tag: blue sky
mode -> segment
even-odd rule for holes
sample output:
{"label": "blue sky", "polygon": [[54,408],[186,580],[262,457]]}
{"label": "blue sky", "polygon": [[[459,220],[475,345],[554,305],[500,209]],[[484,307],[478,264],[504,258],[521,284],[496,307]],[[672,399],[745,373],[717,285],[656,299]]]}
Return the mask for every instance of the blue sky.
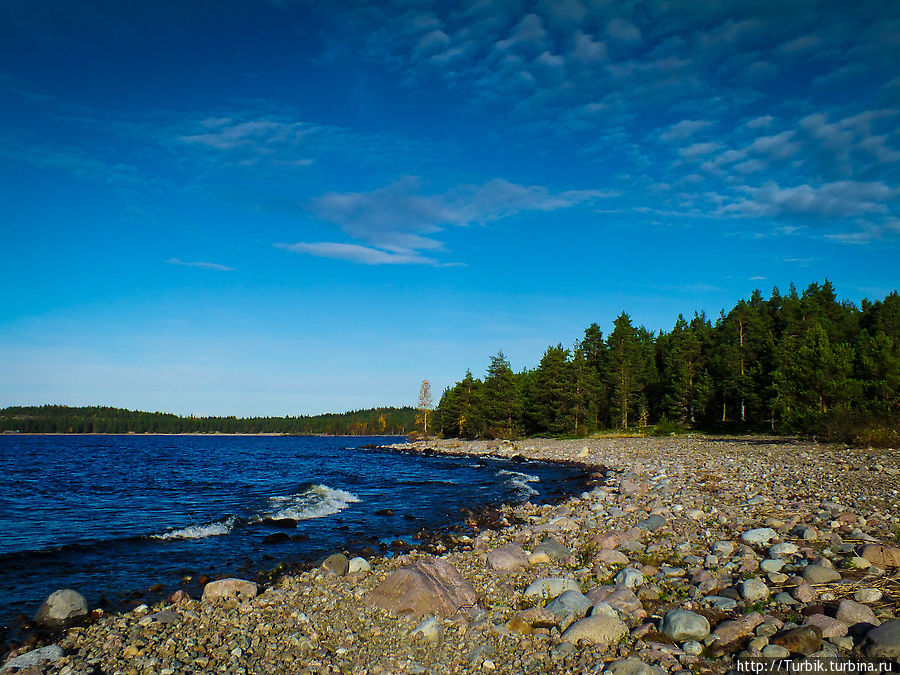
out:
{"label": "blue sky", "polygon": [[890,0],[853,2],[517,0],[355,2],[251,1],[144,2],[0,0],[0,280],[4,289],[0,326],[0,405],[53,403],[110,405],[191,414],[303,414],[415,402],[422,378],[429,378],[437,394],[471,368],[478,375],[501,348],[516,370],[536,365],[547,344],[572,344],[594,320],[606,332],[622,309],[652,330],[669,329],[679,312],[716,314],[751,293],[830,279],[843,299],[879,298],[898,287],[900,244],[900,5]]}

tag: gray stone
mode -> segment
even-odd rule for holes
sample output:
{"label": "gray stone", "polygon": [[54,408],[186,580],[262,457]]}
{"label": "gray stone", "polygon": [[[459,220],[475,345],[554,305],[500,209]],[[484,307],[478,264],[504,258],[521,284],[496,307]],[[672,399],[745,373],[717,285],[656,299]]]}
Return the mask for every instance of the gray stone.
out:
{"label": "gray stone", "polygon": [[800,575],[810,584],[821,584],[833,582],[841,579],[841,575],[838,571],[831,568],[820,565],[812,564],[805,567]]}
{"label": "gray stone", "polygon": [[242,596],[248,598],[256,597],[258,593],[258,587],[256,583],[251,581],[234,578],[228,578],[208,583],[203,589],[202,601],[213,601],[225,598],[234,598]]}
{"label": "gray stone", "polygon": [[712,550],[714,554],[724,557],[730,556],[733,552],[735,548],[734,542],[725,540],[715,542],[712,546]]}
{"label": "gray stone", "polygon": [[736,609],[738,603],[734,599],[722,596],[706,596],[703,601],[706,604],[717,609],[728,612]]}
{"label": "gray stone", "polygon": [[181,619],[180,615],[176,612],[172,610],[162,610],[144,617],[140,620],[138,624],[145,625],[152,623],[157,623],[167,625],[173,625],[179,623]]}
{"label": "gray stone", "polygon": [[768,645],[762,649],[762,656],[769,658],[785,658],[790,656],[790,651],[784,647],[777,645]]}
{"label": "gray stone", "polygon": [[662,625],[662,632],[678,642],[690,640],[701,640],[710,634],[710,625],[707,619],[701,615],[685,610],[670,610],[665,615]]}
{"label": "gray stone", "polygon": [[659,675],[659,669],[653,667],[636,657],[628,657],[628,658],[616,660],[608,665],[604,672],[613,675]]}
{"label": "gray stone", "polygon": [[346,555],[338,552],[327,557],[323,562],[321,566],[326,572],[340,576],[345,576],[349,570],[349,560]]}
{"label": "gray stone", "polygon": [[49,646],[43,647],[27,652],[4,663],[0,668],[0,672],[13,668],[23,669],[38,666],[44,661],[58,661],[63,655],[63,649],[59,646],[54,644]]}
{"label": "gray stone", "polygon": [[867,604],[873,604],[879,602],[883,596],[883,592],[875,588],[864,588],[856,591],[853,597],[857,602]]}
{"label": "gray stone", "polygon": [[781,604],[790,605],[795,605],[800,604],[798,600],[794,599],[789,593],[785,592],[779,592],[774,596],[773,600]]}
{"label": "gray stone", "polygon": [[743,581],[739,586],[739,591],[743,599],[748,602],[754,602],[768,599],[770,594],[768,586],[759,579],[754,578]]}
{"label": "gray stone", "polygon": [[765,559],[760,563],[759,567],[761,571],[766,572],[778,572],[785,566],[785,561],[780,559]]}
{"label": "gray stone", "polygon": [[572,555],[570,549],[551,537],[547,537],[534,549],[533,553],[544,552],[552,560],[562,560]]}
{"label": "gray stone", "polygon": [[862,650],[865,655],[872,658],[900,659],[900,619],[896,619],[887,622],[869,631],[862,645]]}
{"label": "gray stone", "polygon": [[839,603],[836,614],[837,619],[851,626],[858,624],[870,624],[873,626],[879,626],[881,622],[876,617],[872,609],[865,605],[851,600],[845,599]]}
{"label": "gray stone", "polygon": [[740,537],[744,542],[753,545],[764,545],[776,537],[777,533],[772,528],[756,528],[746,532]]}
{"label": "gray stone", "polygon": [[524,594],[526,597],[531,596],[537,596],[547,598],[554,598],[569,590],[581,592],[581,588],[580,584],[573,580],[569,579],[554,577],[537,579],[526,588]]}
{"label": "gray stone", "polygon": [[584,617],[593,604],[586,596],[579,591],[569,590],[564,592],[547,604],[546,609],[561,618],[571,615],[573,615],[579,618]]}
{"label": "gray stone", "polygon": [[703,645],[699,642],[693,640],[689,640],[682,645],[682,650],[687,654],[694,656],[698,656],[702,653],[703,649]]}
{"label": "gray stone", "polygon": [[606,646],[616,644],[628,634],[628,629],[625,623],[618,618],[606,615],[598,615],[585,618],[573,623],[561,636],[563,640],[574,644],[580,641]]}
{"label": "gray stone", "polygon": [[62,589],[54,592],[45,600],[34,617],[34,622],[41,626],[51,627],[69,624],[87,616],[89,612],[86,600],[80,593],[71,589]]}
{"label": "gray stone", "polygon": [[785,542],[771,546],[768,552],[770,557],[774,559],[778,559],[791,556],[798,553],[799,549],[794,543]]}
{"label": "gray stone", "polygon": [[637,523],[637,527],[650,531],[655,531],[664,527],[667,523],[666,519],[659,515],[654,514]]}
{"label": "gray stone", "polygon": [[645,579],[643,575],[639,570],[632,568],[627,568],[618,573],[614,579],[614,580],[617,585],[622,585],[632,589],[645,584]]}

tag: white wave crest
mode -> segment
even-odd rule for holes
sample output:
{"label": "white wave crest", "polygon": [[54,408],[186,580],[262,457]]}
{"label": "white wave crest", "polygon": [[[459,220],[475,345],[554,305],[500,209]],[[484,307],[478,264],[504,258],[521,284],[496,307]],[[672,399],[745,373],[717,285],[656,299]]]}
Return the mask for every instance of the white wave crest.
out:
{"label": "white wave crest", "polygon": [[528,483],[533,483],[540,482],[540,477],[521,472],[505,470],[499,470],[496,475],[501,476],[509,476],[507,482],[519,492],[525,498],[538,494],[538,491],[531,487]]}
{"label": "white wave crest", "polygon": [[168,532],[159,534],[151,535],[151,538],[163,540],[186,539],[195,539],[228,534],[234,526],[235,519],[232,517],[223,522],[216,522],[200,525],[194,525]]}
{"label": "white wave crest", "polygon": [[347,508],[352,503],[361,502],[360,498],[350,492],[317,484],[296,495],[271,497],[272,509],[264,516],[268,518],[277,519],[287,518],[297,520],[306,520],[324,517],[335,514]]}

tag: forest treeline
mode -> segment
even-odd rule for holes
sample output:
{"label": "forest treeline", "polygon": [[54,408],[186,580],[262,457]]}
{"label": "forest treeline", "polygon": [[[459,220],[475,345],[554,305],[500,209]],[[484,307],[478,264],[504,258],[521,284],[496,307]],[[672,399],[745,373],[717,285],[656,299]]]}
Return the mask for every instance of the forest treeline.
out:
{"label": "forest treeline", "polygon": [[659,430],[693,429],[737,432],[762,431],[874,444],[897,444],[900,421],[900,298],[895,290],[881,301],[839,302],[830,281],[812,284],[800,295],[793,285],[785,296],[775,288],[767,301],[758,290],[713,322],[701,312],[688,319],[679,314],[672,331],[657,334],[633,323],[625,311],[614,321],[612,333],[605,338],[595,322],[570,349],[560,344],[548,347],[537,367],[515,373],[501,351],[493,357],[483,380],[470,373],[443,393],[433,419],[443,436],[476,437],[515,437],[525,435],[581,436],[608,429],[630,430],[654,424]]}
{"label": "forest treeline", "polygon": [[0,431],[16,431],[26,433],[272,433],[310,435],[403,435],[415,429],[416,410],[411,407],[386,407],[311,416],[267,417],[240,418],[234,417],[184,417],[168,413],[134,411],[110,407],[72,407],[55,405],[11,407],[0,410]]}

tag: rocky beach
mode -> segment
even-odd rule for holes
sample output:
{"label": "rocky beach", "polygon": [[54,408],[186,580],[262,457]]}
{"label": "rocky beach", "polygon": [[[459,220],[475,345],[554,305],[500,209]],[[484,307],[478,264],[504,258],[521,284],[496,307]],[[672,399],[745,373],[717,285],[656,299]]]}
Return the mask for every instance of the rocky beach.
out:
{"label": "rocky beach", "polygon": [[851,448],[772,438],[679,437],[500,441],[419,441],[403,450],[480,456],[491,455],[579,463],[592,473],[592,487],[557,504],[505,506],[493,514],[475,514],[456,532],[431,537],[418,548],[393,557],[358,557],[354,551],[336,551],[315,569],[257,580],[219,579],[206,584],[201,595],[177,591],[165,602],[115,615],[90,610],[77,593],[55,593],[35,619],[53,632],[11,650],[0,672],[141,674],[146,673],[592,673],[608,671],[617,675],[648,675],[680,672],[725,673],[743,656],[781,658],[862,657],[900,660],[900,453],[894,450]]}

